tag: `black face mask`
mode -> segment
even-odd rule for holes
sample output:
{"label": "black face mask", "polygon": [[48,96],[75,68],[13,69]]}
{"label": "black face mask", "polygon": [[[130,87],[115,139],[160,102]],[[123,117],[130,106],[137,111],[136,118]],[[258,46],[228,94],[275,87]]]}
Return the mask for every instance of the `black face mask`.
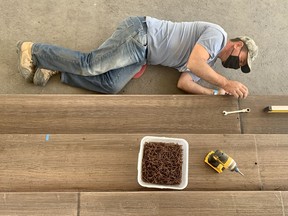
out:
{"label": "black face mask", "polygon": [[241,49],[238,56],[233,56],[232,54],[234,50],[234,48],[230,55],[225,62],[222,62],[223,67],[227,68],[238,69],[240,68],[240,63],[239,65],[240,59],[239,61],[239,56],[241,52]]}

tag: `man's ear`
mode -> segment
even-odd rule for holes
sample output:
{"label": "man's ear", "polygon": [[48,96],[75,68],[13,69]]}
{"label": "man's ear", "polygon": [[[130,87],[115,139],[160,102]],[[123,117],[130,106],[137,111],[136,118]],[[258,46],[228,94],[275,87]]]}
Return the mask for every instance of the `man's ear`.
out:
{"label": "man's ear", "polygon": [[242,41],[238,41],[234,43],[234,48],[237,49],[238,48],[242,48],[244,46],[244,42]]}

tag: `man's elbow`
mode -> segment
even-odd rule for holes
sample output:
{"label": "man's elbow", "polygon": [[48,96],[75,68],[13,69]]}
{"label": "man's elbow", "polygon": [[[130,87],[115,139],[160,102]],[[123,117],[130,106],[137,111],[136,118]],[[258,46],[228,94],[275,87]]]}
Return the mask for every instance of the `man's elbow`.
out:
{"label": "man's elbow", "polygon": [[190,62],[187,63],[187,67],[190,71],[194,71],[193,72],[197,70],[197,66],[199,62],[199,61],[196,60],[196,59],[192,59],[188,61]]}
{"label": "man's elbow", "polygon": [[187,85],[185,80],[180,78],[177,83],[177,88],[185,91],[186,88],[184,87]]}

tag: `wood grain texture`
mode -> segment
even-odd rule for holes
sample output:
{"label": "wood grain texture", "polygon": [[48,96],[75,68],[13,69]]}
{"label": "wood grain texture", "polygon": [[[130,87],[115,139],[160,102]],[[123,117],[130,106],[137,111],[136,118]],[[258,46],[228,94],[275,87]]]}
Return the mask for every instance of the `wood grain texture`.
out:
{"label": "wood grain texture", "polygon": [[107,216],[126,215],[149,216],[155,215],[160,216],[180,215],[183,216],[189,215],[202,216],[213,215],[217,216],[230,215],[246,215],[261,216],[265,215],[270,216],[283,216],[284,208],[281,192],[253,192],[249,191],[245,192],[207,192],[198,192],[144,192],[108,193],[81,193],[81,201],[80,216],[104,215]]}
{"label": "wood grain texture", "polygon": [[[141,187],[137,182],[137,164],[140,141],[146,135],[158,135],[156,134],[67,134],[50,134],[48,142],[45,135],[0,134],[0,192],[55,191],[139,191],[155,190]],[[189,134],[160,134],[160,136],[183,138],[189,142],[189,182],[186,190],[211,190],[215,191],[226,190],[239,191],[243,190],[248,191],[277,189],[282,190],[287,189],[287,177],[286,173],[287,158],[281,155],[286,155],[288,135],[253,135]],[[220,174],[216,173],[213,169],[204,163],[204,158],[210,150],[221,149],[234,158],[245,177],[227,170]],[[273,142],[278,143],[278,147],[273,147]],[[269,177],[269,173],[274,174]]]}
{"label": "wood grain texture", "polygon": [[244,100],[240,100],[240,108],[250,108],[252,112],[248,113],[244,113],[240,114],[242,123],[243,133],[248,134],[288,134],[288,113],[274,113],[269,114],[263,111],[264,108],[270,105],[288,105],[288,96],[282,95],[284,96],[250,96]]}
{"label": "wood grain texture", "polygon": [[85,216],[103,215],[107,216],[126,215],[149,216],[192,215],[202,216],[210,215],[212,211],[214,216],[231,215],[253,215],[282,216],[288,213],[288,192],[278,191],[233,191],[225,192],[221,191],[217,192],[211,191],[150,191],[146,192],[100,192],[62,193],[46,193],[40,192],[26,193],[0,193],[0,215],[28,215],[34,216],[38,215]]}
{"label": "wood grain texture", "polygon": [[28,216],[26,215],[33,216],[51,216],[51,215],[55,216],[59,215],[60,216],[77,216],[78,208],[78,193],[0,193],[0,215],[7,215]]}
{"label": "wood grain texture", "polygon": [[49,133],[64,133],[68,134],[83,133],[87,134],[92,133],[179,133],[201,133],[214,134],[218,133],[235,134],[240,133],[240,124],[239,117],[235,115],[228,116],[224,118],[222,112],[224,110],[235,110],[238,106],[238,101],[232,97],[213,96],[169,95],[153,95],[149,96],[143,95],[60,95],[0,95],[0,133],[32,134]]}
{"label": "wood grain texture", "polygon": [[255,140],[257,144],[257,150],[259,165],[259,170],[261,177],[261,182],[263,190],[271,190],[288,191],[288,171],[287,167],[288,161],[288,135],[281,136],[277,135],[255,135]]}
{"label": "wood grain texture", "polygon": [[282,200],[281,200],[283,203],[283,215],[288,215],[288,192],[286,191],[281,191],[280,194],[281,192]]}
{"label": "wood grain texture", "polygon": [[[180,136],[189,141],[189,182],[188,189],[193,190],[222,190],[226,191],[231,190],[260,190],[260,182],[258,168],[255,164],[257,160],[256,155],[255,143],[253,135],[222,135],[188,135],[186,136],[182,135]],[[217,149],[221,149],[235,160],[239,168],[245,175],[244,177],[237,173],[226,170],[223,173],[219,174],[206,164],[204,163],[204,159],[208,152]]]}

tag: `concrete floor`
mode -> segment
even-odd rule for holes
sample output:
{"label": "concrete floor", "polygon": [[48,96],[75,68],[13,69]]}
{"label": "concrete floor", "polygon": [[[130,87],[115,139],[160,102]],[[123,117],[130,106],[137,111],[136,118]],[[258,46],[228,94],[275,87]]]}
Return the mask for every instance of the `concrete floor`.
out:
{"label": "concrete floor", "polygon": [[[42,0],[35,1],[27,0],[1,0],[0,27],[0,40],[1,46],[0,57],[0,94],[24,93],[41,94],[58,93],[62,94],[93,93],[88,91],[68,86],[60,83],[59,76],[53,77],[46,87],[37,87],[30,83],[26,83],[17,71],[17,58],[15,45],[18,40],[24,40],[49,43],[55,44],[69,48],[84,51],[89,51],[100,45],[112,33],[119,22],[127,16],[144,15],[175,21],[192,21],[199,20],[213,22],[219,24],[226,30],[229,38],[244,35],[252,36],[259,47],[259,56],[254,63],[252,73],[245,75],[239,71],[224,69],[219,61],[214,68],[230,79],[238,80],[248,86],[251,95],[286,95],[288,91],[287,49],[288,45],[288,0],[219,0],[215,1],[207,0],[184,0],[180,1],[170,0],[151,0],[147,1],[131,0]],[[126,94],[184,94],[175,87],[180,74],[176,70],[159,66],[150,66],[141,78],[132,80],[121,93]]]}

